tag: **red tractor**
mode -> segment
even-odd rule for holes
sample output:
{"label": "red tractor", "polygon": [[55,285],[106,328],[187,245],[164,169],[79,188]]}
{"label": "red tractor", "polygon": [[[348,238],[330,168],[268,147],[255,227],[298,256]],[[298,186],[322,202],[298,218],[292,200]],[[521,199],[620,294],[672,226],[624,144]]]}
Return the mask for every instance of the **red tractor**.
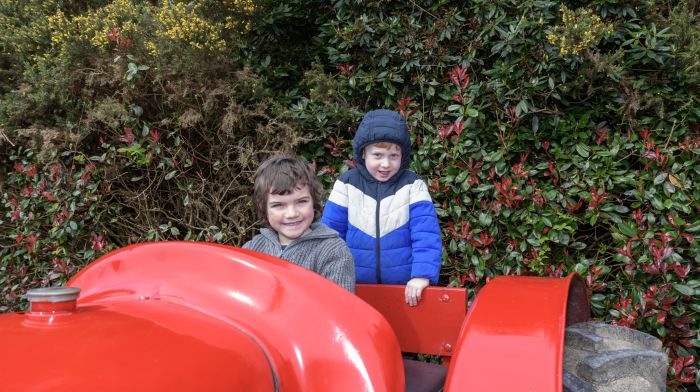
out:
{"label": "red tractor", "polygon": [[[0,345],[3,351],[3,391],[370,391],[664,391],[667,362],[658,340],[641,332],[588,321],[590,313],[583,283],[575,274],[563,279],[524,277],[496,277],[482,289],[467,311],[466,289],[429,286],[416,308],[403,304],[403,286],[358,284],[356,296],[311,272],[290,263],[252,251],[208,243],[164,242],[128,246],[98,259],[71,279],[65,287],[30,290],[28,312],[0,315]],[[429,354],[443,361],[438,364],[403,358],[402,352]]]}

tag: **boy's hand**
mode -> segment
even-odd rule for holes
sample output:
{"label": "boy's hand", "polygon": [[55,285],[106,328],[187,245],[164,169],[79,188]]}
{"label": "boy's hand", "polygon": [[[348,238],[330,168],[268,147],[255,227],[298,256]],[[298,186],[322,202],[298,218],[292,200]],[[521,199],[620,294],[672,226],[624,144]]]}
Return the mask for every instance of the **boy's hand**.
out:
{"label": "boy's hand", "polygon": [[413,278],[406,283],[405,294],[405,302],[410,306],[416,306],[420,300],[423,289],[429,285],[429,280],[426,278]]}

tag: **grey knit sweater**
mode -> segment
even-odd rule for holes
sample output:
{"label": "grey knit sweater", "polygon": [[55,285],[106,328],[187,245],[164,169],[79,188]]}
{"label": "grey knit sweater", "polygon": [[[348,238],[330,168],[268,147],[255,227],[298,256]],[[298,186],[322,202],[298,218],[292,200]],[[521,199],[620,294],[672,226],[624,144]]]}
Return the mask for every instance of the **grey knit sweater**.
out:
{"label": "grey knit sweater", "polygon": [[337,232],[320,223],[314,223],[310,226],[311,232],[293,241],[283,249],[276,231],[270,228],[262,228],[259,234],[243,245],[243,248],[260,252],[286,260],[315,272],[354,293],[355,289],[355,274],[353,258],[345,242],[339,237]]}

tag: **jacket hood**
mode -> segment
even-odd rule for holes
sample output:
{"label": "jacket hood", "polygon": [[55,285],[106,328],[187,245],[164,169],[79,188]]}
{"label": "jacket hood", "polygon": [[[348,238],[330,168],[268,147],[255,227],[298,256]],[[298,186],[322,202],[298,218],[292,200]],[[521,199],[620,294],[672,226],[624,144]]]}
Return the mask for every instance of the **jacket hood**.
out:
{"label": "jacket hood", "polygon": [[410,136],[407,124],[403,117],[397,112],[384,109],[378,109],[366,113],[357,130],[352,142],[354,159],[362,170],[366,171],[364,159],[362,157],[362,151],[368,145],[380,142],[389,142],[399,145],[402,151],[402,159],[400,169],[402,170],[408,167],[410,160]]}

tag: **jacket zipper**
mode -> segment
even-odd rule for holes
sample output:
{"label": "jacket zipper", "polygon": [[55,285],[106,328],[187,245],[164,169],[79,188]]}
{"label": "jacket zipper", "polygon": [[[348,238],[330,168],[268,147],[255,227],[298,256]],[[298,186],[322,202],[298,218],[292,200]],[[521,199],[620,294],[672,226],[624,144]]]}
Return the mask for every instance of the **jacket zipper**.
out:
{"label": "jacket zipper", "polygon": [[376,240],[376,248],[375,252],[376,256],[376,269],[377,283],[382,284],[381,271],[380,240],[380,201],[381,197],[380,192],[380,183],[377,183],[377,197],[375,217],[376,227],[376,234],[375,232]]}

